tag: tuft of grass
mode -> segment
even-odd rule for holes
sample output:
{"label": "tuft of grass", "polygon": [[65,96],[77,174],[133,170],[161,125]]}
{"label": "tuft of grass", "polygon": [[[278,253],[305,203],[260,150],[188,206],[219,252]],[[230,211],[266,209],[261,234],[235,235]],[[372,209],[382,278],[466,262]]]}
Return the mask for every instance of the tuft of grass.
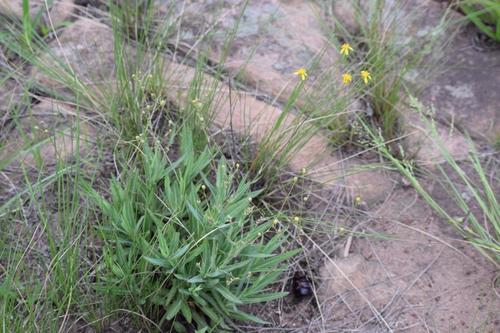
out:
{"label": "tuft of grass", "polygon": [[[495,193],[500,183],[498,176],[494,174],[488,177],[480,157],[471,140],[471,152],[469,156],[469,162],[472,167],[472,172],[468,172],[455,161],[441,140],[434,123],[425,116],[422,104],[414,97],[410,95],[410,104],[420,115],[445,160],[446,165],[451,169],[451,173],[441,165],[437,166],[440,173],[439,181],[448,194],[448,199],[456,205],[461,212],[461,216],[454,216],[441,205],[424,187],[416,175],[411,161],[403,160],[396,158],[386,144],[383,136],[364,124],[365,130],[369,132],[381,156],[388,159],[392,164],[410,183],[433,210],[442,218],[456,229],[460,235],[469,242],[498,267],[500,267],[500,208]],[[457,181],[451,177],[456,176],[471,196],[472,201],[466,201]]]}
{"label": "tuft of grass", "polygon": [[[431,66],[435,69],[436,54],[432,58],[432,51],[437,45],[442,44],[446,26],[446,15],[442,20],[441,24],[435,27],[419,40],[406,38],[406,29],[413,25],[418,26],[422,16],[419,12],[419,8],[412,9],[406,4],[389,5],[383,0],[372,1],[372,9],[366,24],[362,24],[360,36],[356,39],[360,48],[364,48],[365,51],[361,58],[361,67],[369,71],[372,75],[373,84],[368,86],[366,95],[373,111],[373,117],[382,130],[382,135],[388,140],[397,138],[399,134],[398,108],[403,91],[408,88],[407,76],[418,72],[419,82],[423,82],[431,76],[424,71]],[[406,27],[401,27],[401,22],[405,22]]]}
{"label": "tuft of grass", "polygon": [[22,3],[22,13],[23,11],[22,19],[23,25],[24,39],[26,44],[30,49],[31,47],[31,43],[34,30],[33,26],[32,25],[30,14],[30,5],[29,7],[30,0],[23,0]]}
{"label": "tuft of grass", "polygon": [[[391,2],[379,0],[349,3],[359,30],[351,33],[336,18],[332,18],[335,23],[333,27],[325,25],[327,34],[333,45],[340,45],[339,40],[350,44],[353,48],[352,54],[344,58],[346,64],[344,72],[352,75],[353,82],[347,85],[351,95],[366,101],[368,106],[364,116],[374,127],[380,127],[382,135],[388,140],[397,139],[400,135],[400,114],[401,98],[408,89],[417,92],[435,76],[439,69],[439,59],[442,53],[435,51],[437,46],[441,49],[447,45],[451,32],[449,20],[446,13],[438,24],[418,38],[410,38],[409,30],[417,28],[422,17],[421,6],[412,7],[403,1]],[[340,117],[334,125],[341,130],[333,130],[342,134],[332,137],[335,142],[360,138],[362,142],[365,137],[364,133],[359,133],[360,127],[356,119],[362,113],[358,112],[355,117]],[[362,70],[369,72],[372,79],[364,83],[361,74]],[[341,79],[339,74],[336,80],[341,85]],[[413,80],[416,75],[418,80]]]}
{"label": "tuft of grass", "polygon": [[478,28],[482,32],[495,41],[500,42],[500,3],[495,0],[458,0],[458,6],[465,14],[467,19],[474,23]]}

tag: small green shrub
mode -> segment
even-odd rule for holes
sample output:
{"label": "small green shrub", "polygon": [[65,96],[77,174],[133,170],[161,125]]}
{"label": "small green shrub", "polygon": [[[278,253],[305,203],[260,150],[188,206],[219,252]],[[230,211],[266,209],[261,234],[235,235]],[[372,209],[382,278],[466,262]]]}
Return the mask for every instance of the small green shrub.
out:
{"label": "small green shrub", "polygon": [[145,145],[139,168],[131,170],[111,182],[109,200],[105,198],[86,184],[83,191],[102,211],[100,233],[104,242],[103,255],[103,271],[97,286],[98,290],[109,295],[121,308],[125,305],[145,315],[162,327],[166,321],[172,322],[175,331],[182,332],[189,327],[199,329],[229,330],[234,320],[262,322],[259,318],[238,309],[241,305],[268,301],[282,297],[288,293],[268,291],[268,287],[275,282],[282,271],[280,263],[296,254],[298,250],[275,254],[282,244],[283,233],[271,233],[272,223],[270,219],[256,216],[252,200],[258,193],[250,190],[251,183],[246,179],[237,179],[223,159],[207,149],[196,155],[193,145],[191,130],[183,129],[180,136],[180,158],[174,162],[169,161],[159,147],[151,148]]}
{"label": "small green shrub", "polygon": [[497,0],[463,0],[458,3],[460,9],[464,12],[467,18],[471,21],[485,34],[489,37],[499,42],[500,42],[500,2]]}

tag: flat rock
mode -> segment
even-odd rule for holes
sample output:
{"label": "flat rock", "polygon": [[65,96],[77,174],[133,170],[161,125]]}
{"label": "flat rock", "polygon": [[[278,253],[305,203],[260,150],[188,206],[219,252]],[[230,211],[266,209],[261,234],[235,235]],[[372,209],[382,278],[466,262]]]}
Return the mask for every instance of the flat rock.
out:
{"label": "flat rock", "polygon": [[[485,139],[492,143],[498,142],[500,135],[500,95],[497,90],[500,83],[500,47],[493,50],[484,49],[483,53],[475,44],[473,40],[478,31],[471,23],[457,31],[457,24],[451,24],[441,31],[440,38],[445,46],[441,49],[433,48],[433,55],[439,54],[445,67],[431,81],[420,97],[426,105],[435,107],[437,117],[452,123],[459,129],[469,132],[473,136]],[[464,18],[459,13],[447,10],[446,6],[430,0],[412,0],[396,1],[384,1],[384,16],[389,17],[398,17],[398,22],[405,22],[393,26],[402,41],[406,39],[416,40],[437,33],[436,29],[440,24],[445,14],[455,22],[463,22]],[[334,2],[333,9],[336,19],[343,23],[351,33],[356,34],[367,21],[359,12],[366,12],[375,1],[368,0],[354,1],[339,0]],[[419,76],[418,68],[410,81],[417,84],[423,83]],[[449,142],[449,137],[443,140]],[[417,6],[420,10],[416,11]]]}
{"label": "flat rock", "polygon": [[369,18],[376,13],[382,18],[377,28],[392,34],[400,44],[409,41],[413,37],[417,37],[421,39],[421,43],[425,43],[424,37],[430,37],[429,34],[435,33],[435,28],[439,27],[440,22],[443,17],[445,6],[440,4],[433,0],[386,0],[382,1],[370,0],[334,0],[331,5],[332,13],[337,24],[337,30],[342,34],[345,30],[353,36],[360,34],[362,28],[366,28],[369,23]]}
{"label": "flat rock", "polygon": [[[310,76],[305,83],[305,91],[297,101],[299,107],[308,106],[317,111],[316,102],[330,99],[334,96],[332,104],[345,96],[345,91],[338,91],[341,69],[338,53],[329,43],[320,24],[320,9],[313,3],[305,1],[290,1],[268,0],[257,2],[250,1],[245,8],[242,1],[218,1],[182,5],[183,20],[179,35],[180,40],[194,49],[206,49],[212,62],[221,63],[230,76],[236,75],[247,84],[271,97],[285,103],[300,80],[292,73],[300,67],[308,67]],[[374,202],[382,199],[390,190],[393,184],[383,171],[363,167],[366,162],[359,158],[351,158],[348,163],[334,153],[327,138],[313,128],[316,135],[306,137],[296,150],[290,153],[289,165],[293,171],[297,172],[305,168],[314,180],[324,184],[334,184],[346,190],[353,196],[362,196],[366,202]],[[255,141],[259,141],[265,138],[274,123],[281,116],[281,110],[261,102],[252,97],[233,92],[234,108],[228,105],[218,106],[220,114],[225,114],[225,120],[218,119],[220,124],[228,125],[229,114],[232,114],[232,128],[241,133],[250,133]],[[288,115],[279,133],[290,133],[305,119],[300,116]],[[238,28],[232,37],[230,47],[226,49],[228,32],[238,24]],[[221,89],[218,99],[228,101],[228,87]],[[204,41],[201,32],[210,27],[208,42]],[[353,100],[348,110],[359,109],[359,105]],[[291,137],[281,134],[280,142],[285,142]],[[242,118],[238,119],[237,113],[245,114]],[[327,111],[328,106],[321,106]],[[310,101],[314,107],[307,105]],[[241,14],[241,22],[237,22]],[[206,13],[201,17],[200,12]]]}
{"label": "flat rock", "polygon": [[474,46],[474,36],[478,31],[470,24],[457,34],[445,56],[447,71],[436,77],[422,95],[421,99],[427,103],[434,105],[438,116],[443,118],[450,122],[454,123],[457,127],[469,132],[472,136],[485,139],[492,143],[500,141],[500,49],[480,51]]}
{"label": "flat rock", "polygon": [[404,142],[404,149],[406,156],[418,163],[418,165],[425,166],[432,169],[438,164],[446,162],[444,152],[449,153],[454,159],[458,160],[467,158],[468,154],[471,150],[471,142],[462,134],[458,128],[453,125],[430,119],[436,116],[428,117],[411,108],[404,106],[399,107],[401,129],[405,136]]}
{"label": "flat rock", "polygon": [[[224,69],[232,76],[238,75],[241,80],[272,97],[284,102],[288,99],[297,82],[292,72],[303,67],[309,69],[310,78],[307,82],[307,86],[313,86],[315,74],[331,70],[338,62],[338,52],[329,45],[320,24],[320,9],[311,2],[294,0],[290,1],[271,0],[251,1],[244,7],[244,1],[219,0],[189,4],[182,8],[184,17],[180,33],[181,41],[193,47],[200,44],[199,39],[205,36],[200,33],[206,28],[213,27],[209,33],[210,37],[205,43],[201,43],[207,50],[212,61],[223,64]],[[242,16],[229,48],[227,49],[228,34],[237,24],[240,16]],[[204,12],[203,16],[198,14]]]}
{"label": "flat rock", "polygon": [[370,211],[371,222],[367,229],[375,235],[386,235],[386,237],[366,237],[354,238],[348,258],[326,260],[320,271],[321,282],[317,291],[325,327],[334,329],[339,323],[344,323],[343,329],[367,332],[392,332],[406,331],[414,333],[427,331],[436,332],[460,331],[475,332],[497,332],[499,327],[498,316],[500,300],[491,289],[491,283],[498,271],[473,247],[460,240],[456,240],[457,235],[441,225],[447,222],[438,219],[413,190],[398,189],[375,211]]}
{"label": "flat rock", "polygon": [[[360,240],[352,247],[369,260],[377,260],[389,276],[395,274],[404,284],[404,288],[400,289],[397,297],[385,311],[386,317],[394,323],[393,329],[415,325],[411,332],[431,331],[438,332],[456,331],[479,332],[497,332],[499,327],[498,316],[500,300],[492,290],[491,284],[498,270],[472,246],[464,242],[445,221],[437,217],[423,200],[412,190],[398,190],[374,213],[375,223],[370,226],[374,233],[381,233],[392,236],[388,239],[376,238]],[[443,198],[438,203],[444,205]]]}
{"label": "flat rock", "polygon": [[[413,0],[395,1],[383,1],[382,16],[384,20],[380,29],[390,29],[400,46],[407,44],[416,49],[419,42],[423,48],[427,38],[438,38],[444,45],[451,41],[451,47],[439,49],[433,48],[433,57],[441,57],[447,64],[448,70],[434,79],[419,98],[426,107],[434,106],[433,118],[439,120],[434,123],[439,140],[447,151],[456,159],[464,158],[470,150],[468,141],[461,131],[467,130],[491,139],[499,135],[498,115],[500,111],[500,98],[496,88],[500,81],[500,74],[490,68],[500,67],[500,53],[485,53],[480,55],[470,47],[469,38],[461,31],[455,34],[457,28],[456,24],[441,25],[446,14],[448,19],[461,20],[460,14],[447,11],[445,6],[429,0]],[[402,134],[405,138],[404,143],[408,153],[420,163],[428,166],[445,161],[427,123],[404,103],[400,103],[399,109]],[[354,34],[358,32],[369,23],[361,12],[373,13],[375,1],[365,0],[356,2],[339,0],[333,3],[333,11],[339,21],[344,23],[347,30]],[[411,84],[422,85],[428,77],[420,78],[420,68],[406,78]],[[462,64],[468,64],[464,68]]]}
{"label": "flat rock", "polygon": [[342,320],[348,315],[362,312],[366,308],[375,313],[380,313],[385,305],[389,302],[397,291],[397,285],[391,282],[381,266],[376,262],[367,260],[360,255],[351,255],[351,256],[326,262],[322,268],[320,273],[322,282],[317,293],[323,310],[328,312],[327,316],[329,320]]}
{"label": "flat rock", "polygon": [[[33,67],[32,75],[36,81],[40,83],[42,87],[56,93],[61,93],[68,90],[67,86],[73,84],[82,85],[91,89],[92,94],[100,94],[101,98],[114,87],[115,60],[113,34],[109,27],[94,20],[81,18],[69,26],[58,36],[58,40],[51,43],[49,52],[41,56],[41,62],[46,69]],[[78,81],[74,83],[74,76]],[[93,96],[84,96],[90,98]]]}
{"label": "flat rock", "polygon": [[66,160],[74,156],[78,149],[80,154],[84,155],[96,134],[91,125],[81,121],[77,134],[76,112],[71,106],[58,101],[50,100],[44,100],[27,109],[26,114],[20,114],[18,124],[8,135],[0,156],[0,160],[12,162],[6,167],[11,171],[17,168],[22,164],[29,169],[39,169],[53,166],[59,161]]}

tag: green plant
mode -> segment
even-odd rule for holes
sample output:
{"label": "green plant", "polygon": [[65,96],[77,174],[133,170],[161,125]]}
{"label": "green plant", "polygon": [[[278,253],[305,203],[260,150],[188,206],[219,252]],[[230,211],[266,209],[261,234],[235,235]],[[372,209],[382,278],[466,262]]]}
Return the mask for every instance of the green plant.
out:
{"label": "green plant", "polygon": [[24,39],[27,46],[31,48],[31,44],[32,36],[34,32],[31,19],[30,16],[29,0],[23,0],[22,3],[23,16],[22,19],[23,25]]}
{"label": "green plant", "polygon": [[272,222],[265,218],[257,218],[251,200],[259,193],[250,191],[250,182],[245,179],[237,180],[222,157],[217,164],[215,174],[210,174],[208,166],[214,161],[215,156],[208,148],[196,155],[194,150],[191,131],[184,128],[180,136],[180,158],[173,163],[166,160],[159,147],[151,148],[145,145],[140,168],[131,171],[112,181],[109,201],[86,184],[84,192],[102,211],[102,221],[99,228],[104,244],[104,263],[106,268],[98,284],[98,290],[121,300],[120,304],[129,304],[152,317],[161,326],[166,321],[171,321],[175,330],[182,332],[189,323],[200,329],[206,327],[228,329],[233,320],[238,320],[262,322],[260,319],[239,309],[239,305],[268,301],[285,296],[286,292],[267,292],[266,288],[276,280],[283,270],[278,265],[298,252],[290,251],[275,255],[283,240],[283,233],[271,234]]}
{"label": "green plant", "polygon": [[[341,57],[345,61],[344,73],[351,79],[343,86],[350,91],[351,99],[361,96],[368,104],[366,119],[373,120],[374,125],[381,128],[383,136],[388,140],[395,139],[401,134],[399,130],[399,114],[400,99],[405,89],[410,87],[414,90],[423,88],[427,81],[438,72],[437,61],[442,53],[434,51],[436,46],[443,48],[449,39],[444,32],[449,28],[449,21],[446,12],[440,22],[431,28],[422,26],[423,5],[411,5],[403,1],[368,0],[366,1],[344,1],[347,12],[351,12],[356,28],[342,27],[342,17],[331,17],[335,24],[328,30],[328,36],[341,52],[340,44],[345,41],[352,49]],[[331,129],[342,134],[333,136],[334,141],[351,140],[358,137],[364,138],[363,133],[359,133],[359,127],[352,114],[340,119],[339,124],[334,123]],[[415,30],[422,33],[418,38],[410,38]],[[337,73],[336,82],[342,83],[341,73]],[[418,81],[413,79],[418,76]]]}
{"label": "green plant", "polygon": [[373,117],[382,129],[382,134],[387,140],[396,138],[398,135],[399,115],[397,110],[402,90],[406,86],[405,76],[418,68],[421,82],[424,76],[422,69],[426,61],[431,60],[425,58],[429,53],[430,47],[436,44],[436,37],[441,27],[437,27],[420,40],[409,40],[405,35],[407,27],[401,28],[401,22],[408,26],[415,25],[420,16],[418,9],[412,9],[402,4],[390,5],[383,0],[371,1],[371,7],[366,24],[361,24],[361,33],[357,39],[359,44],[365,51],[361,57],[361,68],[371,73],[373,83],[366,87],[366,94],[373,111]]}
{"label": "green plant", "polygon": [[[463,216],[456,217],[446,210],[423,186],[416,175],[411,161],[396,158],[386,144],[382,135],[363,123],[365,128],[369,132],[381,155],[389,160],[394,166],[410,183],[433,210],[442,218],[453,226],[460,234],[498,267],[500,267],[500,207],[495,195],[495,188],[498,184],[499,180],[497,176],[487,177],[485,169],[471,140],[470,145],[471,152],[468,161],[473,168],[469,172],[458,164],[444,145],[436,129],[435,124],[426,117],[423,112],[424,108],[416,98],[410,96],[410,104],[415,111],[419,113],[430,134],[445,160],[449,170],[445,170],[443,166],[437,165],[440,175],[439,181],[448,195],[448,199],[455,204],[461,212]],[[463,184],[465,189],[470,195],[472,200],[466,201],[463,194],[459,187],[459,183]],[[453,180],[451,176],[456,176],[457,180]]]}
{"label": "green plant", "polygon": [[116,3],[110,2],[111,12],[120,25],[121,31],[132,39],[143,43],[147,41],[152,28],[154,8],[152,0],[137,0],[135,1],[120,1]]}
{"label": "green plant", "polygon": [[459,8],[464,12],[467,18],[471,21],[485,34],[489,37],[499,42],[500,42],[500,2],[497,0],[461,0],[458,4]]}

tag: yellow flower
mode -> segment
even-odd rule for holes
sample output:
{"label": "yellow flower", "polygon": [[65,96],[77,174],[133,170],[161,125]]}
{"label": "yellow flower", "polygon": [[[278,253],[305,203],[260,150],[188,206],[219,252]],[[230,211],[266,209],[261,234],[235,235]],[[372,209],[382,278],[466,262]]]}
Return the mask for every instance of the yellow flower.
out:
{"label": "yellow flower", "polygon": [[305,68],[301,68],[299,69],[292,74],[299,76],[302,81],[304,81],[307,77],[308,76],[307,72]]}
{"label": "yellow flower", "polygon": [[353,49],[350,45],[349,43],[345,43],[341,45],[340,52],[343,55],[348,56],[349,54],[349,52],[353,51]]}
{"label": "yellow flower", "polygon": [[342,75],[342,79],[343,83],[347,85],[348,84],[352,81],[352,75],[348,73],[346,73]]}
{"label": "yellow flower", "polygon": [[360,76],[361,76],[365,84],[369,84],[367,83],[372,79],[371,75],[369,71],[364,70],[360,72]]}

